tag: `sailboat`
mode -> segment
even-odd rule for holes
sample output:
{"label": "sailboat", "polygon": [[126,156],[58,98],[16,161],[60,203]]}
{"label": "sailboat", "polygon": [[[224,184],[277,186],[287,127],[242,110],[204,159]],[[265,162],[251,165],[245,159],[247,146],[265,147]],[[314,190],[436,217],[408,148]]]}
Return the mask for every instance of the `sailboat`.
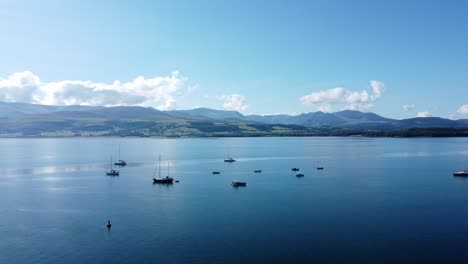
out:
{"label": "sailboat", "polygon": [[159,156],[159,160],[158,169],[159,169],[158,178],[155,178],[156,168],[153,175],[153,183],[166,184],[172,184],[174,180],[173,178],[169,176],[169,162],[168,165],[168,175],[165,177],[161,177],[161,156]]}
{"label": "sailboat", "polygon": [[121,166],[122,167],[127,165],[125,161],[120,159],[120,144],[119,147],[119,153],[118,151],[119,155],[119,158],[118,162],[114,163],[114,165],[119,166]]}
{"label": "sailboat", "polygon": [[228,155],[229,157],[225,159],[224,158],[224,162],[232,162],[230,163],[237,161],[231,157],[229,156],[231,155]]}
{"label": "sailboat", "polygon": [[119,176],[119,171],[112,168],[113,163],[112,162],[112,157],[111,155],[110,162],[110,170],[106,172],[106,175],[111,176]]}
{"label": "sailboat", "polygon": [[224,158],[224,162],[235,162],[236,160],[230,157],[229,157],[225,159]]}

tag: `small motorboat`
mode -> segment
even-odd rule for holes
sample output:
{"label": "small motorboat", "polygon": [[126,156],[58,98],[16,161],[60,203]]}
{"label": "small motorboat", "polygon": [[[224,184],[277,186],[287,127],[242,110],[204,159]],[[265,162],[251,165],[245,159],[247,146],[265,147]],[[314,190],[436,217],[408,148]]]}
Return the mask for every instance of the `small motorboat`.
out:
{"label": "small motorboat", "polygon": [[468,171],[464,170],[463,171],[453,172],[453,176],[468,176]]}
{"label": "small motorboat", "polygon": [[106,225],[108,229],[110,229],[112,225],[111,224],[110,220],[108,220],[107,225]]}
{"label": "small motorboat", "polygon": [[231,163],[236,161],[236,160],[230,157],[225,159],[224,158],[224,162],[231,162]]}
{"label": "small motorboat", "polygon": [[114,163],[115,166],[121,166],[122,167],[127,165],[127,163],[123,160],[119,160],[119,161]]}
{"label": "small motorboat", "polygon": [[304,177],[304,173],[300,172],[298,172],[297,174],[296,172],[296,177]]}
{"label": "small motorboat", "polygon": [[213,171],[212,174],[220,174],[220,172],[218,171]]}
{"label": "small motorboat", "polygon": [[233,181],[232,184],[233,187],[237,187],[244,186],[244,187],[246,186],[246,182],[238,181]]}
{"label": "small motorboat", "polygon": [[254,173],[261,173],[263,171],[261,170],[254,170]]}
{"label": "small motorboat", "polygon": [[295,171],[299,171],[299,168],[293,168],[290,170]]}
{"label": "small motorboat", "polygon": [[317,170],[323,170],[325,168],[321,167],[317,167]]}

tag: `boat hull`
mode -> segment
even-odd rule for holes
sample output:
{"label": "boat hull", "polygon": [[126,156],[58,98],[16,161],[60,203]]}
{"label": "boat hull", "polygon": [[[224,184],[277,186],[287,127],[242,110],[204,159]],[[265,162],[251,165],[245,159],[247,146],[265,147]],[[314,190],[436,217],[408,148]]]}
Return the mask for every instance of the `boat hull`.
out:
{"label": "boat hull", "polygon": [[468,177],[468,172],[455,172],[454,171],[453,176]]}
{"label": "boat hull", "polygon": [[235,187],[245,187],[246,186],[246,182],[232,182],[232,186]]}
{"label": "boat hull", "polygon": [[119,176],[119,172],[117,171],[113,171],[115,170],[108,172],[106,172],[107,177],[108,176]]}
{"label": "boat hull", "polygon": [[153,178],[153,183],[162,184],[172,184],[174,180],[172,179],[159,179]]}

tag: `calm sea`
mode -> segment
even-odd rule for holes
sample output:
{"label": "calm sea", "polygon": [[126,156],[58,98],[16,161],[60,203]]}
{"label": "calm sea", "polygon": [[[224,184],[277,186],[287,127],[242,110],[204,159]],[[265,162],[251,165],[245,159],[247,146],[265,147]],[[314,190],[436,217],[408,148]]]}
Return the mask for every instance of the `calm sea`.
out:
{"label": "calm sea", "polygon": [[[468,179],[453,177],[451,171],[468,169],[468,138],[373,139],[367,138],[235,138],[201,139],[103,138],[66,138],[62,139],[0,139],[0,263],[298,263],[468,263]],[[170,186],[153,185],[152,179],[159,153],[162,157],[162,172],[181,181]],[[122,158],[129,164],[121,169],[118,177],[106,176],[111,156],[117,161],[119,144]],[[229,184],[234,180],[247,181],[247,187],[234,188]],[[297,178],[291,171],[292,167],[299,167],[306,177]],[[238,162],[224,163],[226,156],[232,156]],[[113,225],[109,232],[105,225],[109,218]],[[220,175],[213,175],[211,171],[221,171]],[[316,166],[323,166],[325,170],[317,170]],[[252,172],[261,169],[262,173]]]}

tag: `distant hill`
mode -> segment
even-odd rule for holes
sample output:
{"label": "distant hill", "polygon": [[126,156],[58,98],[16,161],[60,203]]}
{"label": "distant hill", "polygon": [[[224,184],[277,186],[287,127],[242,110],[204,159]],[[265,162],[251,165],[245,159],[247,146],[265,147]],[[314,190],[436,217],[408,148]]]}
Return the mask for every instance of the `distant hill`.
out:
{"label": "distant hill", "polygon": [[0,117],[9,117],[22,115],[27,114],[44,114],[61,111],[87,111],[87,110],[103,108],[98,106],[81,106],[77,105],[67,106],[57,106],[43,105],[23,103],[19,103],[13,102],[15,103],[0,102]]}
{"label": "distant hill", "polygon": [[168,111],[168,114],[178,117],[205,118],[216,120],[233,121],[246,120],[245,116],[240,113],[236,111],[217,110],[206,108],[197,108],[190,110],[178,110]]}
{"label": "distant hill", "polygon": [[[447,129],[456,129],[448,132],[444,130],[438,130],[436,135],[459,135],[458,129],[468,129],[468,119],[452,120],[434,117],[397,120],[380,116],[374,113],[366,113],[350,110],[341,111],[333,113],[314,112],[297,115],[244,115],[238,112],[200,108],[189,110],[160,111],[150,107],[127,106],[109,107],[81,106],[50,106],[20,103],[10,103],[0,102],[0,136],[65,136],[88,135],[101,136],[105,135],[138,136],[225,136],[312,135],[419,135],[430,132],[432,128]],[[423,129],[407,134],[398,132],[387,134],[381,132],[401,131],[410,129]]]}

